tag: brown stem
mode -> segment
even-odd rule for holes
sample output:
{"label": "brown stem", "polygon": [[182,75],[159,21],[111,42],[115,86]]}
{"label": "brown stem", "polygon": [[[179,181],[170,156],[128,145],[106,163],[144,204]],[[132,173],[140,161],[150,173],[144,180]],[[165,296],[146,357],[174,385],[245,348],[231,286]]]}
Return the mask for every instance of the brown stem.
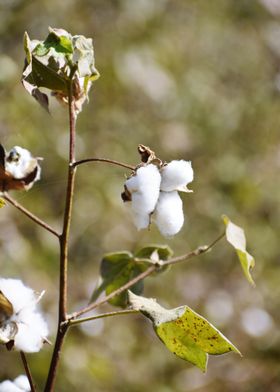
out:
{"label": "brown stem", "polygon": [[61,236],[60,235],[60,234],[45,222],[36,216],[28,210],[6,193],[4,193],[3,197],[5,200],[16,208],[23,213],[33,221],[51,233],[57,237]]}
{"label": "brown stem", "polygon": [[36,388],[34,383],[33,380],[31,372],[28,364],[27,359],[24,352],[22,351],[20,351],[20,354],[25,371],[27,377],[30,385],[31,392],[36,392]]}
{"label": "brown stem", "polygon": [[139,281],[150,275],[151,273],[155,271],[157,267],[153,265],[152,265],[145,271],[131,280],[121,287],[111,293],[103,298],[91,304],[79,311],[74,313],[68,317],[70,318],[68,319],[74,319],[81,315],[86,313],[92,310],[105,303],[109,300],[117,295],[121,294],[121,293],[129,288]]}
{"label": "brown stem", "polygon": [[54,389],[54,384],[60,357],[61,350],[68,327],[68,325],[63,324],[67,318],[67,281],[69,238],[73,202],[74,188],[75,174],[76,170],[74,165],[75,159],[75,146],[76,124],[76,118],[75,111],[72,88],[72,81],[70,81],[68,87],[69,126],[70,135],[69,146],[68,182],[67,187],[62,234],[60,236],[60,269],[59,292],[59,303],[58,326],[56,340],[47,380],[45,388],[45,392],[52,392]]}
{"label": "brown stem", "polygon": [[145,271],[134,278],[121,287],[111,293],[103,298],[72,314],[68,316],[68,319],[71,320],[75,319],[83,314],[87,313],[101,305],[105,303],[110,299],[120,294],[141,280],[152,274],[156,270],[160,267],[179,263],[180,262],[186,261],[196,256],[198,256],[212,249],[214,245],[224,237],[225,233],[223,233],[218,237],[209,245],[204,246],[200,246],[194,250],[188,253],[178,257],[172,258],[158,265],[156,264],[151,266]]}
{"label": "brown stem", "polygon": [[131,170],[135,170],[135,167],[131,165],[127,164],[117,161],[109,159],[103,158],[87,158],[89,159],[85,159],[77,161],[72,165],[75,166],[75,167],[82,164],[92,162],[103,162],[115,165],[126,168]]}
{"label": "brown stem", "polygon": [[225,236],[225,232],[224,232],[211,243],[210,245],[200,246],[194,250],[186,254],[176,257],[172,258],[169,260],[163,263],[163,265],[173,265],[181,262],[186,261],[193,257],[198,256],[208,251],[213,248],[213,246]]}
{"label": "brown stem", "polygon": [[70,327],[71,326],[75,326],[85,322],[92,321],[97,319],[110,317],[124,315],[139,313],[139,311],[137,310],[133,310],[129,309],[127,310],[117,311],[104,313],[88,317],[84,318],[77,319],[68,321]]}

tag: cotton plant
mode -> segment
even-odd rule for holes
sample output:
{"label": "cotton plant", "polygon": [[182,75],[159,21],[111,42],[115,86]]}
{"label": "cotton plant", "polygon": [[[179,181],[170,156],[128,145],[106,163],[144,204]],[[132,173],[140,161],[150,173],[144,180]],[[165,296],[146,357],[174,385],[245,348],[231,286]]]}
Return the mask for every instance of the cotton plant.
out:
{"label": "cotton plant", "polygon": [[31,391],[29,382],[27,376],[23,375],[21,375],[12,381],[8,380],[1,382],[0,383],[0,392],[29,392]]}
{"label": "cotton plant", "polygon": [[[69,153],[67,165],[67,188],[61,230],[56,229],[27,209],[11,196],[11,191],[29,190],[41,177],[40,159],[26,149],[17,145],[8,151],[0,144],[0,208],[7,202],[56,239],[59,252],[59,294],[57,299],[58,313],[56,333],[49,332],[55,342],[51,347],[51,358],[45,378],[44,392],[53,392],[68,329],[85,322],[120,315],[141,314],[151,320],[154,331],[166,348],[179,357],[206,371],[208,355],[219,355],[231,352],[240,353],[238,349],[218,330],[207,320],[186,305],[171,309],[164,308],[154,299],[143,297],[145,279],[152,275],[162,279],[169,267],[206,253],[225,237],[235,250],[247,280],[254,286],[251,270],[255,262],[246,247],[246,239],[243,229],[231,222],[227,216],[223,216],[225,231],[208,245],[201,246],[176,257],[168,244],[146,245],[141,248],[107,253],[102,258],[100,265],[100,275],[93,278],[97,283],[90,298],[85,298],[83,306],[69,314],[68,302],[77,303],[68,289],[69,240],[75,188],[75,175],[78,168],[87,163],[103,162],[129,170],[121,198],[131,210],[134,222],[138,229],[146,229],[154,222],[163,236],[169,238],[179,233],[184,223],[183,203],[179,192],[192,192],[188,188],[194,177],[191,162],[181,159],[165,162],[158,158],[153,150],[141,143],[138,148],[142,163],[133,165],[106,158],[87,157],[77,160],[75,146],[77,117],[88,100],[89,92],[99,74],[95,67],[93,40],[80,35],[73,35],[62,29],[50,28],[45,40],[31,39],[25,32],[24,41],[25,59],[22,83],[24,88],[49,112],[49,99],[54,98],[68,106],[69,126]],[[29,367],[27,354],[38,355],[49,335],[48,326],[38,304],[43,294],[37,294],[20,280],[1,277],[0,282],[0,343],[9,350],[19,351],[26,373],[12,381],[7,380],[0,383],[0,392],[36,392],[36,376]],[[107,313],[95,313],[87,317],[82,316],[106,303],[121,309]]]}
{"label": "cotton plant", "polygon": [[168,237],[172,237],[180,231],[184,222],[183,203],[177,191],[188,192],[193,192],[187,188],[188,184],[193,181],[193,169],[190,161],[180,160],[174,160],[169,163],[162,162],[149,147],[143,145],[139,145],[138,150],[144,162],[137,167],[126,181],[124,185],[124,190],[122,197],[124,202],[130,202],[134,221],[138,230],[147,228],[153,220],[163,236]]}

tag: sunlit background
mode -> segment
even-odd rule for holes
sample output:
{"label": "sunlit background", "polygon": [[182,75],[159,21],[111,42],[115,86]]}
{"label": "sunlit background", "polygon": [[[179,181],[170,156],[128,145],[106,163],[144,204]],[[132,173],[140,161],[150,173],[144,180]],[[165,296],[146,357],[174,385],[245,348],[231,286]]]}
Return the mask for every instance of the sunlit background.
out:
{"label": "sunlit background", "polygon": [[[50,116],[25,92],[20,82],[24,56],[22,37],[26,29],[32,39],[45,39],[48,26],[64,28],[73,34],[81,34],[94,39],[96,62],[101,78],[94,84],[90,98],[78,120],[77,158],[96,157],[110,158],[138,165],[137,144],[142,143],[151,147],[162,160],[181,159],[192,160],[195,173],[194,193],[183,195],[186,221],[183,230],[173,239],[165,240],[153,226],[150,231],[137,232],[130,216],[120,197],[125,177],[129,173],[124,169],[99,163],[84,165],[78,170],[71,239],[70,266],[69,311],[74,311],[86,304],[97,280],[100,261],[103,253],[120,250],[135,250],[149,243],[167,244],[179,255],[215,239],[223,230],[221,214],[225,213],[246,230],[249,251],[255,256],[257,264],[253,274],[257,287],[253,289],[245,279],[232,248],[223,241],[208,254],[174,267],[170,272],[145,281],[145,296],[157,298],[162,305],[170,308],[187,304],[215,324],[243,352],[243,358],[233,354],[210,358],[206,375],[169,352],[154,334],[149,321],[136,315],[96,321],[70,331],[65,345],[57,383],[56,391],[111,392],[192,392],[278,392],[280,388],[280,352],[279,315],[280,295],[279,243],[280,216],[279,203],[280,137],[280,0],[218,0],[214,1],[196,0],[40,0],[0,0],[0,98],[0,141],[8,149],[19,144],[42,158],[42,180],[27,193],[12,193],[15,199],[60,230],[66,184],[68,127],[66,110],[52,99]],[[21,278],[27,285],[38,291],[47,290],[41,304],[47,316],[53,342],[56,325],[58,286],[58,248],[56,239],[11,207],[7,205],[0,213],[1,276]],[[4,346],[0,350],[0,379],[13,379],[23,371],[18,352],[7,352]],[[47,346],[39,353],[27,356],[37,384],[42,389],[48,366],[52,348]],[[104,306],[97,311],[103,312],[113,308]]]}

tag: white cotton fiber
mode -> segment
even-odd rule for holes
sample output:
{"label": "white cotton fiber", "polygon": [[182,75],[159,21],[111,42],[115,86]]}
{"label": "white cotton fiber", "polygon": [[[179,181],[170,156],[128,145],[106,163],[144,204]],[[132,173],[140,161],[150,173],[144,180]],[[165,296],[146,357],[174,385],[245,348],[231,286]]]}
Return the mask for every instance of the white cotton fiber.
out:
{"label": "white cotton fiber", "polygon": [[26,306],[35,308],[36,303],[36,298],[33,290],[27,287],[23,284],[21,280],[15,279],[8,279],[0,278],[0,290],[5,296],[13,305],[14,313],[17,313]]}
{"label": "white cotton fiber", "polygon": [[136,175],[128,179],[125,184],[128,190],[131,194],[131,206],[135,224],[138,229],[146,228],[149,224],[149,216],[154,210],[159,196],[161,177],[158,168],[152,164],[139,168],[136,172]]}
{"label": "white cotton fiber", "polygon": [[161,172],[161,176],[162,178],[160,188],[163,192],[164,191],[168,192],[176,190],[187,191],[186,185],[193,181],[193,171],[192,166],[190,161],[180,160],[174,160],[162,167]]}
{"label": "white cotton fiber", "polygon": [[0,392],[30,392],[30,385],[28,379],[25,375],[21,375],[17,377],[13,382],[9,380],[4,381],[0,383]]}
{"label": "white cotton fiber", "polygon": [[12,154],[16,156],[17,155],[18,156],[18,160],[6,160],[5,165],[5,170],[11,174],[13,178],[17,179],[21,179],[25,177],[31,172],[34,170],[37,164],[37,160],[33,158],[30,152],[29,151],[18,146],[15,146],[7,155]]}
{"label": "white cotton fiber", "polygon": [[0,290],[12,305],[13,309],[13,313],[5,322],[7,326],[17,324],[17,332],[14,338],[14,345],[15,349],[27,352],[36,352],[40,350],[48,333],[48,328],[46,323],[40,313],[36,310],[38,306],[38,300],[33,290],[25,286],[20,280],[14,279],[6,279],[0,278]]}
{"label": "white cotton fiber", "polygon": [[156,208],[154,216],[155,222],[162,235],[169,237],[174,235],[178,233],[182,227],[184,222],[183,205],[182,201],[176,190],[172,192],[161,192]]}
{"label": "white cotton fiber", "polygon": [[14,384],[21,389],[26,392],[30,391],[30,385],[27,376],[23,375],[19,375],[14,381]]}
{"label": "white cotton fiber", "polygon": [[15,385],[12,381],[7,380],[0,383],[0,392],[22,392],[22,389],[21,389]]}

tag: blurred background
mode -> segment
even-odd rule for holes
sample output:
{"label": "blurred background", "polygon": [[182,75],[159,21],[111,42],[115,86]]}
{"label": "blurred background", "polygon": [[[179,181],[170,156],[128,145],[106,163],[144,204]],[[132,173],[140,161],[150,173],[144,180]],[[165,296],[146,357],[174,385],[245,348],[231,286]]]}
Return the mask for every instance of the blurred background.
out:
{"label": "blurred background", "polygon": [[[57,391],[141,392],[145,390],[159,392],[225,392],[275,392],[280,390],[280,350],[279,315],[280,295],[279,240],[280,218],[279,201],[280,137],[280,0],[217,0],[213,2],[202,0],[66,0],[59,2],[52,0],[0,0],[0,140],[7,150],[16,145],[28,148],[36,156],[44,157],[42,164],[42,179],[29,192],[12,193],[13,198],[60,230],[66,183],[68,126],[67,111],[52,99],[50,116],[25,92],[20,82],[24,56],[22,38],[25,30],[34,39],[45,39],[48,26],[64,28],[73,34],[81,34],[94,39],[97,68],[102,76],[93,86],[89,100],[78,120],[77,158],[94,157],[110,158],[138,165],[137,145],[141,143],[150,146],[162,160],[184,159],[193,161],[195,179],[191,186],[195,193],[182,195],[186,220],[183,230],[173,239],[165,240],[153,226],[150,231],[137,232],[120,196],[127,170],[100,163],[84,165],[78,169],[71,238],[69,278],[69,311],[74,311],[86,304],[97,280],[100,261],[104,253],[121,250],[133,251],[149,243],[168,244],[179,255],[215,239],[224,230],[220,215],[224,213],[246,230],[249,250],[255,257],[257,263],[253,275],[258,287],[252,288],[247,282],[232,248],[223,240],[208,254],[174,267],[170,272],[145,281],[145,296],[156,297],[161,304],[169,308],[187,304],[217,326],[243,352],[243,358],[233,354],[210,358],[206,376],[186,362],[172,355],[156,337],[148,320],[136,315],[96,321],[70,331],[65,346],[56,387]],[[55,341],[58,287],[58,247],[55,238],[9,205],[0,211],[1,276],[19,278],[37,291],[47,290],[41,304],[50,325],[50,340]],[[3,345],[0,350],[0,379],[13,379],[23,371],[18,352],[8,353]],[[51,347],[45,347],[40,353],[27,356],[38,386],[42,388],[50,359]],[[98,312],[111,310],[111,306],[103,306]]]}

